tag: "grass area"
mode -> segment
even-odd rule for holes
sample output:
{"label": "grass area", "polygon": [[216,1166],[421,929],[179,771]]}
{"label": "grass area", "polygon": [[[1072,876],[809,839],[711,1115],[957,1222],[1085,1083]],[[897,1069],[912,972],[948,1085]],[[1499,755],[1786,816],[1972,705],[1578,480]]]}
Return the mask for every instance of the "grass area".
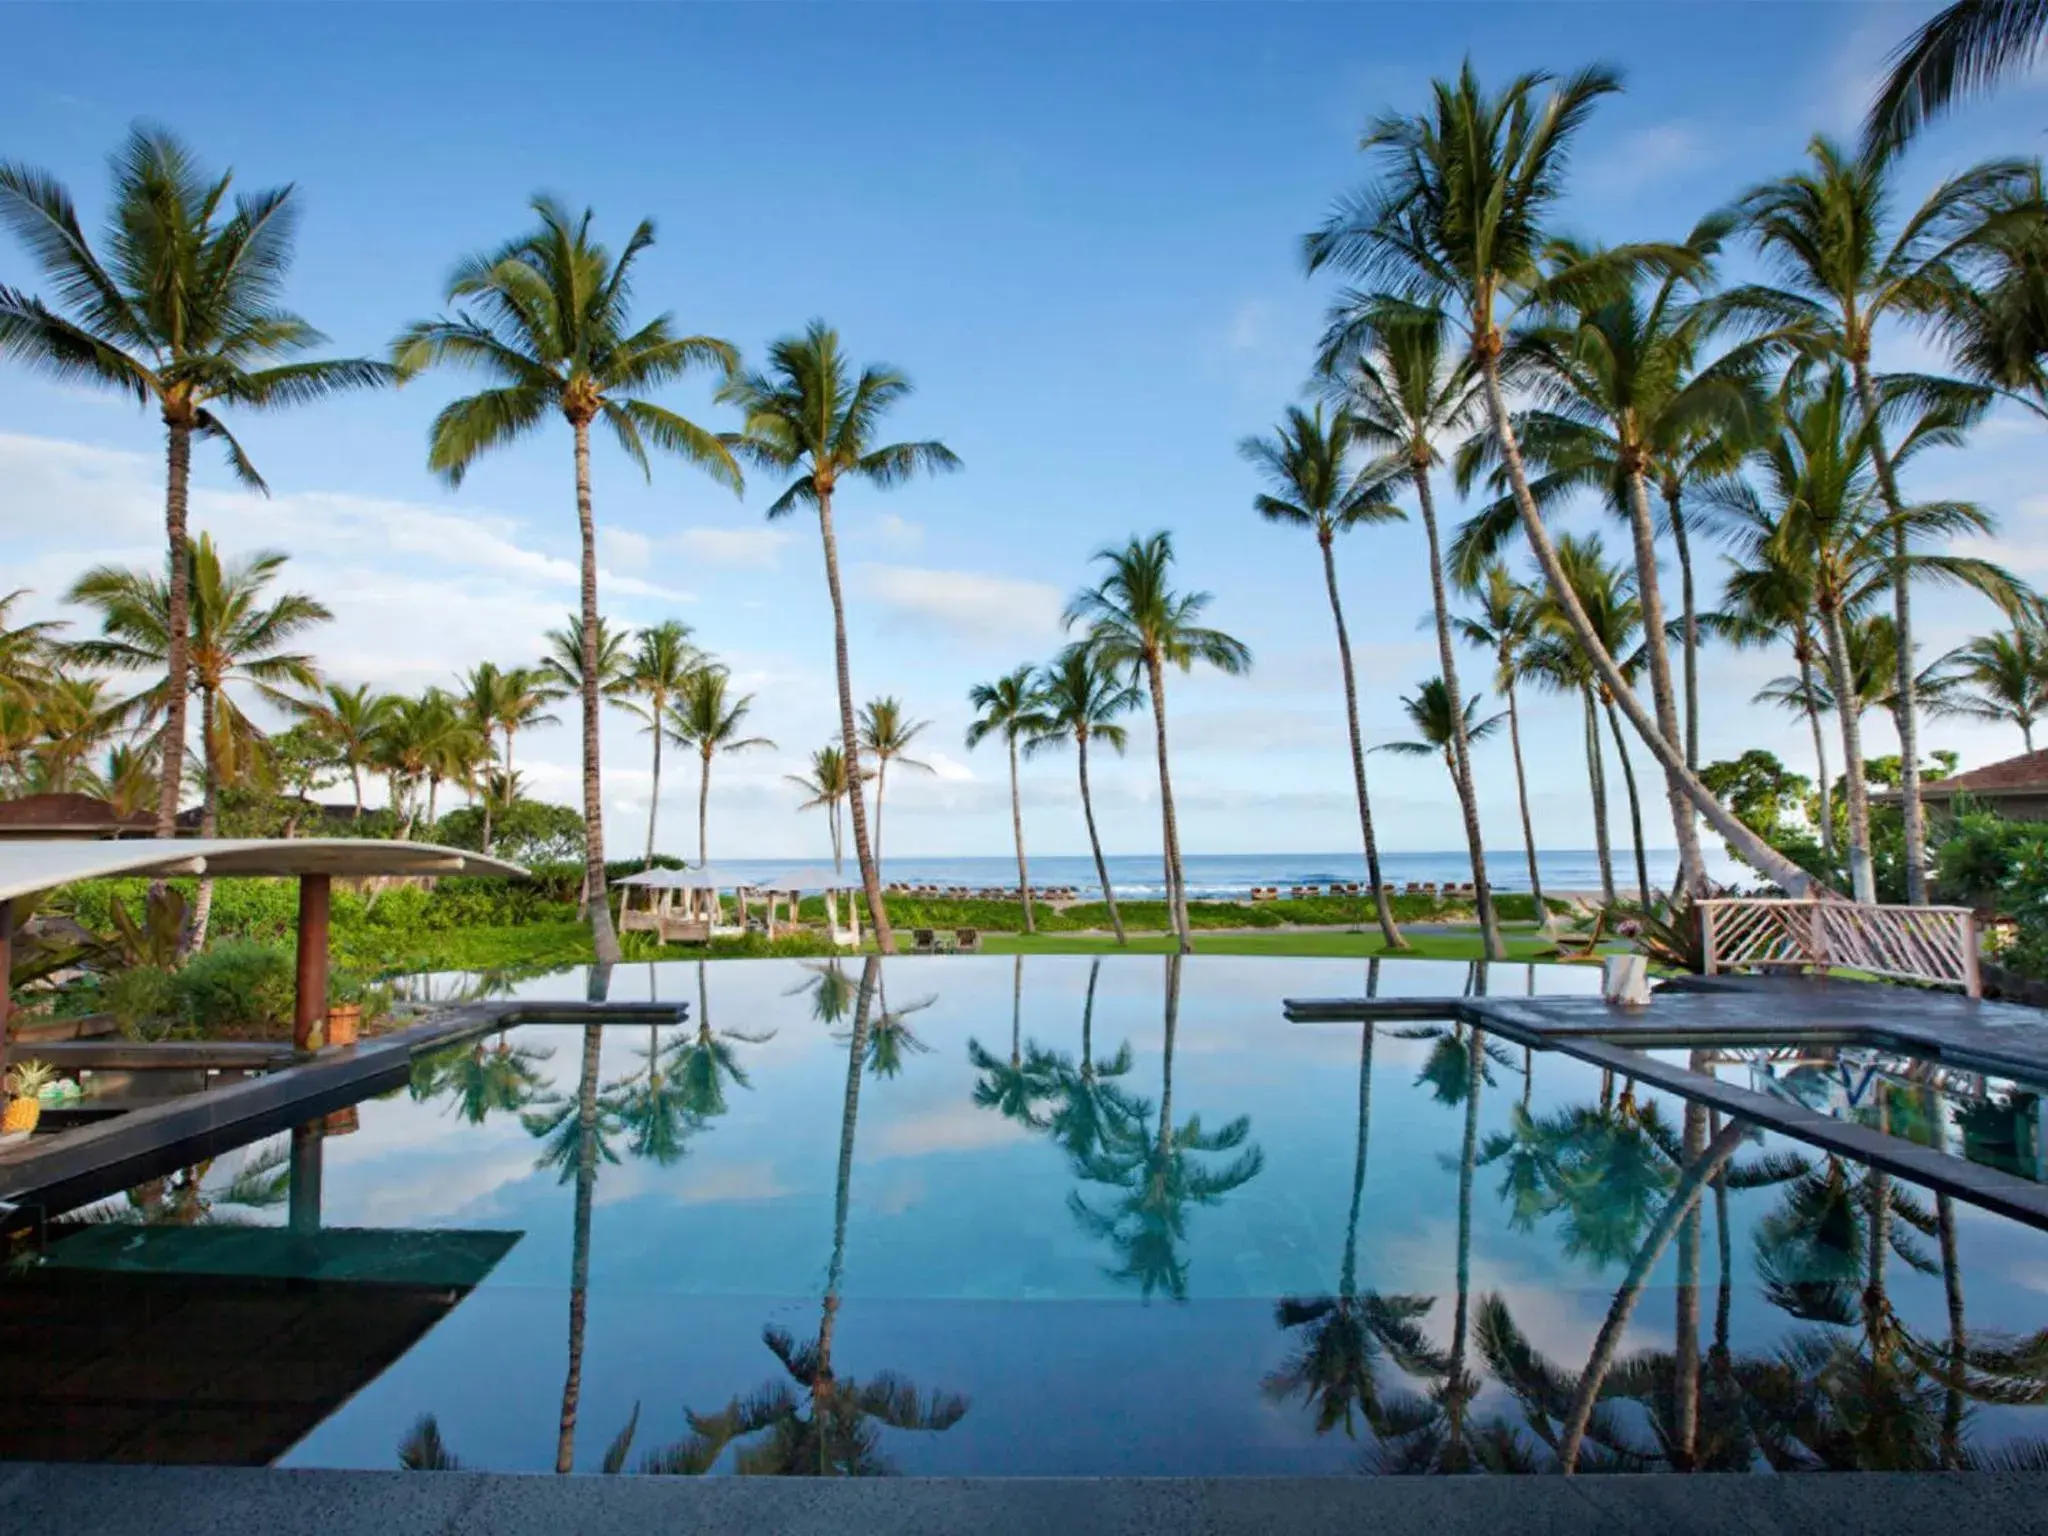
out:
{"label": "grass area", "polygon": [[[1194,940],[1197,954],[1287,957],[1369,958],[1379,956],[1460,961],[1482,959],[1483,953],[1478,932],[1451,934],[1411,934],[1408,950],[1390,951],[1376,930],[1359,932],[1310,929],[1249,933],[1198,933]],[[1120,948],[1109,934],[1023,934],[997,933],[984,935],[983,951],[993,954],[1167,954],[1175,948],[1171,934],[1132,933],[1128,947]],[[1551,946],[1531,930],[1503,934],[1511,960],[1532,960]]]}

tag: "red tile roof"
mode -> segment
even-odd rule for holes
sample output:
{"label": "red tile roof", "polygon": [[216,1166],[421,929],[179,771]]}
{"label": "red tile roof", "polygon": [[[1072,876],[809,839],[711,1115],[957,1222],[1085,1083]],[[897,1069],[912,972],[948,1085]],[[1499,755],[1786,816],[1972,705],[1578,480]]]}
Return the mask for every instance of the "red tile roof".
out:
{"label": "red tile roof", "polygon": [[2048,749],[2031,752],[1964,772],[1938,781],[1922,782],[1922,796],[2025,790],[2048,792]]}
{"label": "red tile roof", "polygon": [[0,801],[0,835],[76,835],[80,836],[151,835],[156,819],[148,812],[120,815],[111,804],[95,797],[73,793],[53,793]]}

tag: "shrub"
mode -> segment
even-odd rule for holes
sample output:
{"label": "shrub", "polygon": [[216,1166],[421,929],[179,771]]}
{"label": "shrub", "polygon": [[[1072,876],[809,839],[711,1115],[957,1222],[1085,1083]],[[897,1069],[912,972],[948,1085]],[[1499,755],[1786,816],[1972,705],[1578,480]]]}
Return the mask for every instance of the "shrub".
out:
{"label": "shrub", "polygon": [[172,971],[153,965],[135,965],[108,978],[98,991],[99,1006],[112,1015],[126,1036],[142,1040],[159,1040],[174,1032],[180,1021],[180,993],[177,976]]}
{"label": "shrub", "polygon": [[1978,811],[1958,815],[1952,829],[1936,848],[1935,863],[1938,894],[1945,900],[1981,907],[1999,906],[2005,884],[2028,849],[2048,842],[2048,824],[2011,821],[1991,813]]}
{"label": "shrub", "polygon": [[296,982],[293,960],[286,950],[245,938],[213,944],[190,959],[175,977],[179,1011],[188,1024],[202,1032],[251,1027],[266,1028],[287,1020],[292,1013]]}

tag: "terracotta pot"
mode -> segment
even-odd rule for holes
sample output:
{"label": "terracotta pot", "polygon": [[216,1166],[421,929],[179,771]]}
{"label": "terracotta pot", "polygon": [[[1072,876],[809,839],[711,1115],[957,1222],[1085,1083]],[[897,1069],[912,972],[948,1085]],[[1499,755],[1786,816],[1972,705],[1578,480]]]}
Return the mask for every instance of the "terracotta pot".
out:
{"label": "terracotta pot", "polygon": [[331,1004],[327,1017],[323,1045],[328,1046],[352,1046],[357,1043],[361,1014],[360,1005],[355,1003]]}

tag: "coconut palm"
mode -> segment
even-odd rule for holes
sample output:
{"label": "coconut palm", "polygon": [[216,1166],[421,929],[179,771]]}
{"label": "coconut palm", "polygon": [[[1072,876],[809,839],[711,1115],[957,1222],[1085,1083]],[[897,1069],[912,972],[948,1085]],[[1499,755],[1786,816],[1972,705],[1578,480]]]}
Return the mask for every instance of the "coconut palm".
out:
{"label": "coconut palm", "polygon": [[55,644],[56,636],[69,625],[57,620],[34,620],[16,624],[11,621],[14,606],[30,594],[26,588],[0,595],[0,695],[17,702],[31,701],[36,691],[50,681],[59,652]]}
{"label": "coconut palm", "polygon": [[1028,663],[993,681],[972,686],[967,697],[977,714],[965,732],[965,744],[970,751],[991,736],[1000,735],[1007,747],[1013,820],[1013,829],[1025,933],[1035,933],[1035,922],[1025,849],[1018,770],[1020,744],[1042,734],[1048,722],[1038,690],[1036,669]]}
{"label": "coconut palm", "polygon": [[557,717],[547,712],[548,706],[561,696],[551,684],[548,673],[542,667],[516,667],[501,669],[491,666],[492,682],[481,695],[477,690],[477,678],[484,668],[480,667],[466,677],[471,711],[485,709],[488,720],[504,733],[503,774],[508,790],[507,805],[517,778],[514,760],[515,737],[520,730],[558,723]]}
{"label": "coconut palm", "polygon": [[874,761],[876,782],[874,842],[874,855],[878,871],[883,868],[882,819],[888,765],[893,761],[906,768],[929,774],[935,771],[930,764],[906,756],[912,742],[928,727],[929,722],[908,719],[900,700],[893,696],[885,696],[871,701],[863,708],[860,719],[861,751]]}
{"label": "coconut palm", "polygon": [[[545,631],[545,650],[536,670],[540,686],[549,702],[566,697],[581,697],[584,686],[584,657],[580,620],[572,613],[561,627]],[[605,701],[625,708],[633,690],[631,674],[633,660],[631,631],[613,628],[609,620],[601,616],[597,620],[595,692]]]}
{"label": "coconut palm", "polygon": [[2048,642],[2039,623],[2024,618],[2005,630],[1974,637],[1947,653],[1938,664],[1958,688],[1942,705],[1942,713],[1994,723],[2008,723],[2019,727],[2025,751],[2033,751],[2033,726],[2048,704]]}
{"label": "coconut palm", "polygon": [[111,799],[106,783],[93,770],[90,763],[123,729],[123,720],[131,711],[129,701],[114,699],[108,679],[55,672],[36,694],[33,731],[34,744],[24,774],[24,789],[30,794],[81,793]]}
{"label": "coconut palm", "polygon": [[652,761],[645,862],[652,865],[661,785],[662,749],[671,707],[693,675],[705,665],[704,654],[690,641],[691,627],[677,620],[669,620],[639,631],[627,672],[628,691],[622,706],[644,722],[644,731],[652,737]]}
{"label": "coconut palm", "polygon": [[1480,717],[1483,695],[1476,694],[1464,701],[1461,720],[1454,724],[1450,692],[1442,677],[1425,678],[1414,694],[1401,697],[1402,708],[1420,739],[1388,743],[1380,749],[1399,755],[1440,757],[1451,776],[1456,776],[1455,745],[1460,736],[1469,741],[1483,740],[1497,731],[1505,717],[1503,713]]}
{"label": "coconut palm", "polygon": [[[1454,721],[1463,716],[1431,473],[1441,462],[1440,444],[1474,427],[1483,409],[1471,370],[1451,356],[1449,323],[1440,311],[1412,309],[1396,323],[1377,311],[1369,324],[1342,313],[1334,315],[1321,362],[1327,390],[1342,401],[1350,417],[1353,438],[1378,456],[1363,472],[1384,501],[1402,481],[1413,486],[1425,533],[1440,673],[1450,694]],[[1469,741],[1454,741],[1454,786],[1464,824],[1484,948],[1489,959],[1505,959],[1481,846],[1476,795],[1469,766]]]}
{"label": "coconut palm", "polygon": [[514,1046],[502,1035],[489,1046],[481,1039],[469,1045],[459,1045],[426,1061],[426,1095],[435,1098],[447,1097],[451,1111],[466,1124],[482,1125],[492,1113],[522,1114],[544,1090],[545,1080],[541,1068],[551,1053],[526,1045]]}
{"label": "coconut palm", "polygon": [[1866,151],[1895,152],[1919,130],[1961,100],[1978,95],[2025,73],[2038,55],[2048,28],[2048,11],[2035,0],[1956,0],[1917,29],[1892,55],[1893,67],[1874,100],[1863,128]]}
{"label": "coconut palm", "polygon": [[[219,789],[243,776],[263,735],[238,704],[235,693],[243,688],[277,708],[290,710],[302,694],[321,686],[313,657],[288,648],[333,615],[306,593],[269,591],[289,557],[265,550],[226,565],[208,535],[186,544],[187,688],[199,699],[204,780],[201,836],[217,835]],[[99,565],[83,574],[67,594],[67,601],[98,611],[101,636],[68,646],[69,654],[84,665],[162,677],[130,701],[137,721],[149,725],[172,720],[170,645],[174,607],[170,581],[146,572]],[[187,949],[203,948],[210,916],[212,879],[200,879]]]}
{"label": "coconut palm", "polygon": [[1504,697],[1533,902],[1539,921],[1549,924],[1549,913],[1543,895],[1521,744],[1517,684],[1527,675],[1525,650],[1538,633],[1539,612],[1535,593],[1511,576],[1505,565],[1496,559],[1484,565],[1472,587],[1479,604],[1477,613],[1461,617],[1455,622],[1460,636],[1469,643],[1492,654],[1495,664],[1494,685]]}
{"label": "coconut palm", "polygon": [[[859,479],[885,489],[918,474],[957,470],[961,461],[941,443],[932,440],[876,444],[882,416],[908,396],[912,387],[906,375],[885,365],[868,365],[856,377],[841,350],[837,332],[815,319],[801,336],[780,338],[770,346],[768,370],[735,376],[720,389],[719,400],[742,409],[743,428],[726,439],[737,453],[762,467],[797,476],[767,509],[771,520],[804,505],[817,509],[834,622],[835,664],[841,716],[842,750],[849,764],[859,764],[860,742],[851,679],[833,512],[835,494],[842,481]],[[878,949],[893,954],[894,938],[883,904],[879,872],[870,842],[863,796],[850,796],[855,851]]]}
{"label": "coconut palm", "polygon": [[364,807],[362,770],[375,759],[378,735],[391,717],[394,700],[390,695],[377,693],[367,683],[351,688],[329,681],[318,695],[302,708],[352,777],[355,817],[360,820]]}
{"label": "coconut palm", "polygon": [[1239,454],[1258,468],[1270,489],[1254,498],[1254,508],[1269,522],[1309,529],[1317,539],[1336,633],[1347,712],[1350,751],[1368,878],[1383,936],[1389,949],[1407,948],[1396,926],[1381,871],[1369,795],[1350,642],[1339,595],[1334,554],[1335,534],[1360,526],[1399,520],[1405,515],[1385,498],[1384,487],[1370,476],[1355,472],[1346,460],[1359,432],[1348,410],[1340,407],[1326,425],[1320,404],[1311,413],[1294,406],[1271,438],[1248,437],[1240,441]]}
{"label": "coconut palm", "polygon": [[1160,778],[1165,883],[1180,954],[1192,953],[1176,813],[1172,796],[1164,672],[1169,666],[1187,673],[1199,660],[1230,676],[1241,676],[1251,668],[1251,650],[1232,635],[1199,623],[1213,599],[1209,592],[1177,593],[1171,584],[1174,555],[1170,533],[1162,531],[1143,539],[1133,536],[1124,546],[1099,549],[1093,559],[1105,568],[1101,582],[1074,595],[1063,617],[1068,628],[1085,625],[1087,640],[1105,666],[1136,680],[1143,673],[1154,718],[1156,759]]}
{"label": "coconut palm", "polygon": [[1092,958],[1083,1007],[1079,1057],[1050,1052],[1041,1053],[1036,1064],[1040,1075],[1052,1083],[1057,1104],[1043,1122],[1048,1135],[1070,1158],[1083,1162],[1104,1148],[1113,1124],[1127,1121],[1134,1111],[1132,1100],[1116,1080],[1127,1076],[1133,1067],[1133,1054],[1127,1040],[1108,1058],[1098,1058],[1093,1050],[1093,1013],[1102,960]]}
{"label": "coconut palm", "polygon": [[[684,1033],[668,1051],[668,1062],[684,1093],[684,1101],[697,1120],[707,1121],[726,1113],[725,1084],[745,1088],[751,1085],[734,1046],[766,1043],[774,1037],[774,1030],[759,1034],[712,1028],[705,961],[697,962],[698,1003],[696,1031]],[[650,1035],[650,1063],[655,1060],[654,1041]]]}
{"label": "coconut palm", "polygon": [[497,249],[461,260],[451,275],[445,296],[454,313],[408,326],[393,345],[393,362],[408,376],[433,366],[457,366],[493,379],[493,386],[444,406],[430,432],[429,467],[457,486],[480,455],[527,434],[558,412],[572,428],[581,559],[581,604],[576,668],[583,704],[582,770],[586,844],[586,889],[597,960],[605,965],[621,958],[605,890],[599,743],[602,658],[590,462],[590,428],[602,419],[628,457],[651,478],[648,447],[681,457],[738,494],[743,477],[720,438],[641,394],[706,366],[728,374],[738,360],[731,344],[708,336],[678,335],[666,313],[636,328],[629,319],[634,261],[654,242],[654,226],[643,219],[616,259],[592,235],[593,214],[576,215],[551,197],[537,196],[531,204],[540,226]]}
{"label": "coconut palm", "polygon": [[1023,955],[1013,956],[1012,1035],[1007,1061],[986,1050],[971,1036],[966,1051],[969,1062],[981,1075],[971,1093],[977,1106],[992,1109],[1007,1119],[1030,1129],[1045,1129],[1046,1123],[1035,1106],[1057,1095],[1059,1086],[1050,1071],[1050,1059],[1034,1046],[1027,1056],[1021,1037],[1021,999],[1023,972]]}
{"label": "coconut palm", "polygon": [[[1925,902],[1925,813],[1919,798],[1918,732],[1907,555],[1913,535],[1886,430],[1886,393],[1871,363],[1875,328],[1928,312],[1937,290],[1956,284],[1956,254],[1968,248],[1999,199],[2026,190],[2031,167],[2019,160],[1987,162],[1943,181],[1902,221],[1891,220],[1894,166],[1881,149],[1854,155],[1822,135],[1809,144],[1810,168],[1752,188],[1736,205],[1743,227],[1780,280],[1780,286],[1753,285],[1730,291],[1719,301],[1726,310],[1770,327],[1809,355],[1831,358],[1846,368],[1867,441],[1865,451],[1880,506],[1890,521],[1892,604],[1901,639],[1899,677],[1903,808],[1908,902]],[[1969,401],[1955,388],[1945,390],[1949,410],[1964,424],[1986,404],[1986,394]],[[1921,391],[1937,388],[1942,381],[1922,381]]]}
{"label": "coconut palm", "polygon": [[785,775],[785,779],[807,793],[809,798],[800,803],[799,810],[821,808],[826,811],[836,874],[843,868],[842,805],[854,796],[854,783],[848,769],[848,760],[837,745],[827,745],[813,753],[810,773],[806,775]]}
{"label": "coconut palm", "polygon": [[765,737],[742,737],[740,733],[753,702],[754,695],[729,696],[729,674],[721,666],[701,666],[686,679],[670,710],[668,730],[673,740],[698,752],[700,763],[699,831],[699,867],[708,864],[708,811],[709,779],[714,756],[776,745]]}
{"label": "coconut palm", "polygon": [[1958,251],[1953,278],[1934,285],[1925,322],[1947,349],[1952,366],[1967,379],[1996,389],[2040,416],[2048,416],[2048,216],[2048,195],[2038,166],[2031,169],[2024,186],[2006,190],[1992,200],[1983,224],[1964,250]]}
{"label": "coconut palm", "polygon": [[1559,80],[1540,71],[1519,75],[1497,93],[1486,92],[1469,63],[1455,80],[1435,83],[1429,111],[1414,118],[1386,113],[1368,126],[1360,145],[1381,162],[1380,181],[1340,203],[1304,246],[1310,268],[1337,267],[1364,285],[1339,301],[1338,328],[1365,336],[1415,323],[1417,311],[1443,310],[1465,335],[1501,458],[1501,467],[1544,579],[1591,664],[1667,773],[1673,773],[1702,816],[1747,860],[1789,890],[1804,890],[1809,877],[1724,807],[1685,763],[1682,745],[1664,737],[1572,601],[1548,527],[1535,501],[1508,407],[1502,357],[1509,337],[1525,317],[1611,283],[1617,272],[1668,267],[1689,259],[1671,246],[1623,246],[1553,276],[1541,267],[1573,140],[1600,99],[1620,89],[1618,75],[1601,66]]}
{"label": "coconut palm", "polygon": [[1066,646],[1037,677],[1041,723],[1024,745],[1027,757],[1073,742],[1076,749],[1081,801],[1093,856],[1117,943],[1125,946],[1127,938],[1097,833],[1088,773],[1088,748],[1093,741],[1123,755],[1129,734],[1120,717],[1142,706],[1142,696],[1127,675],[1106,664],[1092,645],[1082,642]]}
{"label": "coconut palm", "polygon": [[102,258],[92,250],[66,188],[46,173],[17,162],[0,164],[0,219],[18,238],[55,293],[54,304],[0,285],[0,351],[58,379],[110,388],[161,414],[167,441],[166,510],[168,597],[165,709],[159,752],[161,775],[156,834],[173,836],[184,770],[190,632],[187,531],[191,443],[194,435],[221,443],[232,471],[244,484],[267,494],[267,487],[219,412],[225,407],[259,410],[305,404],[345,390],[381,386],[393,377],[385,364],[365,359],[305,360],[326,338],[280,303],[293,252],[299,209],[290,186],[236,196],[228,212],[231,176],[208,179],[181,141],[160,128],[137,125],[110,161],[111,195]]}

